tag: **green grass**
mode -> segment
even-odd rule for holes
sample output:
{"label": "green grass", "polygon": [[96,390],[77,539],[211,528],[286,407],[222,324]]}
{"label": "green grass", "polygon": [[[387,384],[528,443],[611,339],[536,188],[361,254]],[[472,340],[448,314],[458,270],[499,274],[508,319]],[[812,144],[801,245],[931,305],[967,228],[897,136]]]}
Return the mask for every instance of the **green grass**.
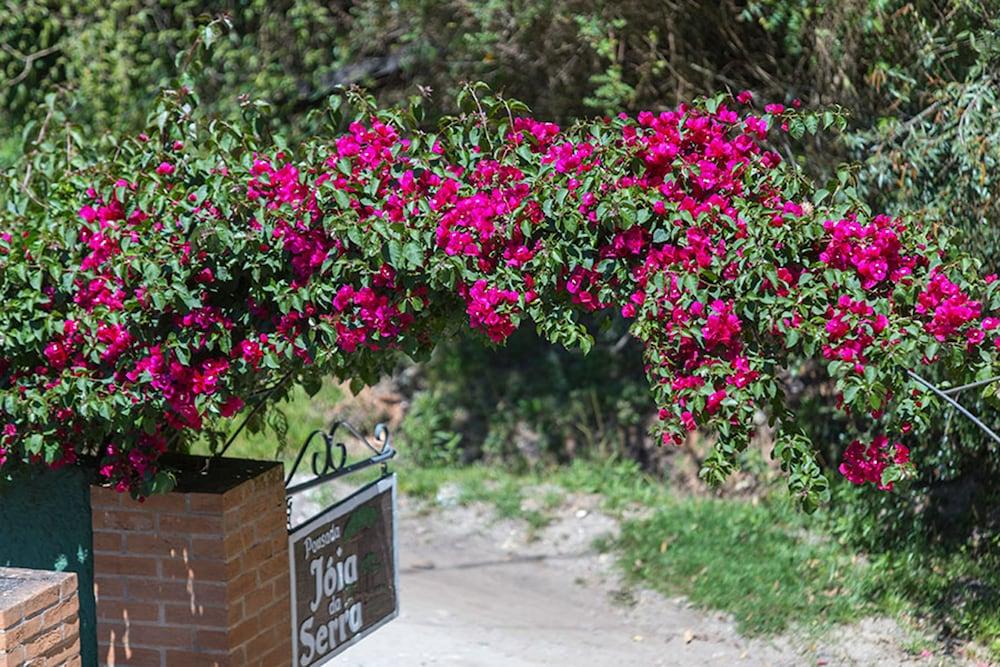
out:
{"label": "green grass", "polygon": [[995,554],[970,554],[963,551],[946,550],[936,545],[920,545],[895,553],[881,554],[873,558],[869,576],[874,594],[880,597],[886,609],[893,609],[925,619],[946,639],[972,638],[984,646],[995,661],[1000,662],[1000,562]]}
{"label": "green grass", "polygon": [[542,478],[531,475],[514,475],[495,468],[478,465],[458,467],[419,467],[411,465],[404,455],[395,467],[399,473],[400,490],[408,495],[434,502],[442,488],[448,486],[456,488],[455,502],[465,505],[476,502],[493,506],[498,518],[524,520],[533,531],[542,528],[552,521],[551,512],[561,500],[561,496],[550,491],[545,493],[538,508],[526,506],[525,500],[531,496],[531,486],[542,483]]}
{"label": "green grass", "polygon": [[808,627],[855,620],[874,610],[867,596],[866,566],[846,548],[816,532],[823,520],[822,515],[806,516],[794,509],[781,492],[761,502],[681,496],[643,473],[633,461],[612,461],[602,464],[574,463],[559,479],[570,490],[603,494],[605,509],[621,516],[624,510],[638,507],[650,510],[639,518],[623,518],[619,539],[604,545],[617,554],[630,583],[650,587],[668,595],[684,595],[697,606],[730,613],[745,634],[774,633],[787,629],[790,623]]}
{"label": "green grass", "polygon": [[775,502],[755,505],[740,501],[667,497],[650,518],[625,521],[615,546],[629,579],[671,595],[682,594],[699,607],[725,611],[733,615],[740,631],[746,634],[774,633],[786,630],[791,623],[810,628],[855,620],[873,610],[865,598],[866,567],[835,543],[823,539],[807,529],[795,511]]}

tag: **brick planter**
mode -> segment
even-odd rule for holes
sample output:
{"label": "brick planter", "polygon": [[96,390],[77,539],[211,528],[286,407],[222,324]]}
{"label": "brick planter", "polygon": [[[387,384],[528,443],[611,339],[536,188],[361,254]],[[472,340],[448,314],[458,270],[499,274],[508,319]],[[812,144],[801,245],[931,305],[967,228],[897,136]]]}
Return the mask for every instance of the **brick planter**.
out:
{"label": "brick planter", "polygon": [[90,473],[82,467],[69,466],[54,470],[20,470],[11,483],[0,483],[0,566],[46,571],[75,572],[78,587],[80,650],[82,664],[91,667],[96,663],[96,613],[93,593],[92,518],[90,503]]}
{"label": "brick planter", "polygon": [[77,575],[71,573],[0,567],[0,667],[77,667],[81,666],[79,627],[79,605],[77,593]]}
{"label": "brick planter", "polygon": [[185,457],[176,492],[139,503],[109,489],[93,487],[91,495],[94,539],[94,588],[97,601],[97,633],[99,664],[111,666],[157,667],[240,666],[283,667],[291,663],[289,574],[284,485],[281,464],[226,459],[211,462],[208,475],[197,472],[204,468],[205,458]]}

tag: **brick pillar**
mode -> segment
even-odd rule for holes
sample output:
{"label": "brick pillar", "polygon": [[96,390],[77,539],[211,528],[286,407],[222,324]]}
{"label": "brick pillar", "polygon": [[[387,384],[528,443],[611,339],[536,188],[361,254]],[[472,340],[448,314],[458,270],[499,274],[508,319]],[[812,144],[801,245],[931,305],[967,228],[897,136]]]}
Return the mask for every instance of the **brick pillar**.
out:
{"label": "brick pillar", "polygon": [[217,486],[196,480],[192,488],[186,491],[182,478],[178,491],[137,503],[126,495],[96,486],[92,490],[99,657],[102,666],[158,667],[237,666],[284,667],[291,663],[289,571],[284,489],[281,465],[242,461],[253,469],[223,471],[224,483]]}
{"label": "brick pillar", "polygon": [[80,667],[79,607],[76,574],[14,568],[0,568],[0,667]]}

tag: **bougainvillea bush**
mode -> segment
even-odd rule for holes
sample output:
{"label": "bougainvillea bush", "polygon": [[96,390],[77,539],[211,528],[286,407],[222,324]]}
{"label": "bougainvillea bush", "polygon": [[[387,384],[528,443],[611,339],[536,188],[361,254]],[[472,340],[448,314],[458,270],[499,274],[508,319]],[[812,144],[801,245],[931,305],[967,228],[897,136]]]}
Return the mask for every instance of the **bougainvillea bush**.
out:
{"label": "bougainvillea bush", "polygon": [[1000,286],[973,261],[949,252],[946,231],[872,213],[855,198],[847,172],[821,188],[772,148],[785,131],[796,135],[844,123],[839,115],[757,105],[749,95],[722,95],[664,112],[602,118],[565,128],[529,117],[524,107],[469,86],[457,102],[469,112],[445,121],[436,132],[418,131],[417,108],[378,111],[361,93],[331,98],[327,133],[297,147],[255,133],[255,107],[248,103],[244,125],[201,118],[191,91],[169,92],[143,135],[86,141],[56,115],[40,126],[25,162],[5,178],[0,239],[0,471],[31,465],[65,466],[87,456],[116,488],[141,495],[170,488],[159,458],[204,437],[217,449],[248,408],[299,383],[311,390],[325,374],[370,383],[405,355],[419,358],[443,338],[466,328],[499,345],[521,325],[532,324],[552,343],[587,348],[590,337],[577,320],[581,313],[614,309],[630,320],[659,410],[659,432],[668,447],[696,428],[717,435],[702,474],[713,483],[725,478],[749,443],[761,411],[771,416],[778,458],[794,493],[808,509],[823,501],[829,484],[809,442],[785,407],[782,379],[790,362],[819,357],[836,383],[842,409],[870,415],[872,437],[852,444],[836,467],[851,481],[887,489],[906,476],[932,396],[906,373],[932,363],[949,369],[955,382],[995,375],[1000,348]]}

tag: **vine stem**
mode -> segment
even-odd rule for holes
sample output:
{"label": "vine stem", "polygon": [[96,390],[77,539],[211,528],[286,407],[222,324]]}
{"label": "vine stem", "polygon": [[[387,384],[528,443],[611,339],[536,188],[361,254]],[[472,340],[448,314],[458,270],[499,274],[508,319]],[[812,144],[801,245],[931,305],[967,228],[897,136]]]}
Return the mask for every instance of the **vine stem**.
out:
{"label": "vine stem", "polygon": [[[966,417],[969,419],[998,444],[1000,444],[1000,435],[998,435],[968,410],[945,392],[934,385],[911,370],[907,370],[907,374],[913,379],[950,404]],[[963,386],[955,389],[960,390],[968,387]]]}
{"label": "vine stem", "polygon": [[987,379],[944,390],[943,393],[951,395],[959,393],[964,390],[974,388],[992,383],[1000,380],[1000,376]]}
{"label": "vine stem", "polygon": [[265,393],[243,420],[235,431],[230,436],[221,450],[212,457],[215,458],[221,458],[233,443],[238,436],[243,430],[251,418],[258,413],[277,389],[285,384],[286,381],[292,377],[293,371],[286,374]]}

